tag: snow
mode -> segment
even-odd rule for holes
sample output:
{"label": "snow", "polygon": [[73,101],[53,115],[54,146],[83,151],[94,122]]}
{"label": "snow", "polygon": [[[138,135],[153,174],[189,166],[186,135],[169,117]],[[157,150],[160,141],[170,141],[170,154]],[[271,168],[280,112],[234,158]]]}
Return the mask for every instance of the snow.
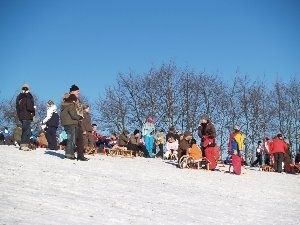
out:
{"label": "snow", "polygon": [[20,151],[12,146],[0,146],[0,224],[145,224],[286,224],[300,224],[299,214],[300,210],[300,175],[295,175],[271,173],[249,170],[245,170],[243,175],[239,176],[225,173],[223,167],[221,171],[210,171],[187,169],[182,170],[159,159],[132,158],[122,158],[99,155],[95,156],[87,156],[91,159],[87,162],[63,159],[63,151],[49,151],[42,149],[28,152]]}

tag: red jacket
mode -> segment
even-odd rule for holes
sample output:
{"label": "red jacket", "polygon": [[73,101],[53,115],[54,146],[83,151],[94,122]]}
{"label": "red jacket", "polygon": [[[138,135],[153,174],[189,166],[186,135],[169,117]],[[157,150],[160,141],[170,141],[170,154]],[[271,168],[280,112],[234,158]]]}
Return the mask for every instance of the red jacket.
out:
{"label": "red jacket", "polygon": [[270,148],[271,154],[278,153],[286,153],[288,149],[288,146],[285,141],[279,138],[274,138],[270,146]]}

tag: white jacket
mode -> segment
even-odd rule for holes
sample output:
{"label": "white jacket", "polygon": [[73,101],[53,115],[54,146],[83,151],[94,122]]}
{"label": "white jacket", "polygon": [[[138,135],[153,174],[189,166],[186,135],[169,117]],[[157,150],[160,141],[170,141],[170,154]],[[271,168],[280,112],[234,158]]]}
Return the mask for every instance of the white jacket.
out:
{"label": "white jacket", "polygon": [[51,120],[49,119],[53,116],[52,115],[54,112],[57,113],[57,109],[56,105],[53,105],[47,108],[47,115],[45,119],[44,119],[42,123],[44,124],[49,120]]}
{"label": "white jacket", "polygon": [[178,149],[178,140],[175,140],[175,141],[171,143],[172,142],[167,142],[166,145],[167,152],[168,151],[172,150],[177,151]]}

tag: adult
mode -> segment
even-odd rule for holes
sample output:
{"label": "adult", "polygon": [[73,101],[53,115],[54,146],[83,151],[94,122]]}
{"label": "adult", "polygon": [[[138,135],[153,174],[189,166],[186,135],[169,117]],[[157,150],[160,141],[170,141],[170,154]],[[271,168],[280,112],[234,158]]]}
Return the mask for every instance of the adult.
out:
{"label": "adult", "polygon": [[94,148],[94,143],[95,145],[93,134],[93,127],[91,121],[90,108],[87,104],[83,106],[83,117],[84,117],[81,123],[81,125],[83,133],[84,146],[85,152],[88,152],[90,148]]}
{"label": "adult", "polygon": [[178,160],[180,160],[180,158],[184,155],[186,155],[188,150],[191,146],[190,142],[192,138],[192,133],[188,131],[185,131],[183,135],[183,138],[179,141],[178,154]]}
{"label": "adult", "polygon": [[264,161],[265,165],[269,165],[269,166],[271,165],[271,161],[270,150],[271,141],[267,136],[264,140]]}
{"label": "adult", "polygon": [[282,134],[278,134],[273,140],[271,146],[271,154],[273,154],[274,158],[274,168],[275,172],[281,173],[282,171],[282,163],[284,158],[284,154],[287,153],[288,147],[287,143],[283,140],[283,138]]}
{"label": "adult", "polygon": [[135,130],[134,130],[133,134],[130,135],[129,142],[127,145],[127,149],[135,151],[134,152],[137,157],[139,152],[143,152],[144,156],[148,158],[150,156],[146,148],[141,141],[141,134],[139,130],[137,129]]}
{"label": "adult", "polygon": [[203,116],[200,121],[200,123],[198,127],[198,135],[201,141],[201,145],[202,155],[205,156],[205,148],[210,147],[214,147],[215,145],[216,132],[214,124],[212,123],[210,118],[207,116]]}
{"label": "adult", "polygon": [[[67,145],[65,149],[65,158],[73,160],[76,159],[74,152],[76,144],[76,140],[78,135],[79,122],[82,118],[82,116],[78,115],[76,109],[76,102],[78,101],[77,97],[73,94],[71,94],[66,98],[64,98],[64,100],[61,105],[61,113],[60,115],[61,119],[61,123],[64,127],[65,132],[66,130],[67,136]],[[77,160],[86,161],[85,156],[84,158],[83,152],[77,151]]]}
{"label": "adult", "polygon": [[59,116],[57,112],[57,108],[53,101],[51,100],[50,99],[47,103],[47,113],[46,117],[42,122],[42,128],[44,128],[46,132],[46,137],[48,144],[48,149],[54,150],[58,150],[57,137],[57,129],[59,125]]}
{"label": "adult", "polygon": [[33,120],[34,115],[35,117],[35,111],[34,100],[32,95],[30,92],[30,88],[28,84],[24,84],[21,89],[21,93],[17,96],[16,101],[16,110],[18,118],[22,125],[22,133],[20,145],[20,150],[28,151],[29,149],[30,151],[29,146],[31,134],[31,123]]}
{"label": "adult", "polygon": [[84,140],[82,126],[82,119],[84,118],[84,112],[82,103],[80,101],[80,91],[79,87],[74,84],[70,87],[70,89],[69,93],[75,95],[77,98],[77,102],[76,100],[75,105],[76,113],[82,118],[80,121],[79,119],[78,130],[76,137],[76,144],[77,160],[86,161],[90,160],[84,156]]}
{"label": "adult", "polygon": [[129,136],[128,138],[129,133],[128,130],[124,129],[120,135],[119,136],[118,141],[118,145],[121,147],[125,147],[127,146],[129,141]]}

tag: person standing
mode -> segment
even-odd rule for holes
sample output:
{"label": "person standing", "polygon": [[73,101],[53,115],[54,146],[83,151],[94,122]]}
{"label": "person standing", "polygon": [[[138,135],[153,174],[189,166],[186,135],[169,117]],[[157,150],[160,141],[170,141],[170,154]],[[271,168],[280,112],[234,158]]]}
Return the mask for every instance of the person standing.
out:
{"label": "person standing", "polygon": [[20,121],[22,125],[22,133],[20,145],[20,150],[29,151],[29,147],[31,132],[31,122],[32,122],[35,115],[35,111],[34,100],[32,95],[30,92],[30,88],[28,84],[24,84],[21,89],[21,93],[17,96],[16,101],[16,110],[18,118]]}
{"label": "person standing", "polygon": [[57,129],[59,125],[59,116],[57,112],[57,108],[53,101],[51,100],[50,99],[47,103],[47,114],[46,118],[42,121],[42,128],[45,128],[46,133],[46,137],[48,144],[48,148],[52,150],[56,150],[58,149],[57,138]]}
{"label": "person standing", "polygon": [[150,157],[153,156],[154,140],[153,133],[155,129],[154,120],[152,116],[149,116],[146,121],[146,122],[143,126],[142,131],[143,139],[144,137],[145,146],[148,152],[148,154]]}
{"label": "person standing", "polygon": [[258,141],[258,145],[256,151],[256,155],[257,159],[250,165],[253,167],[258,163],[261,168],[262,164],[262,154],[264,150],[264,144],[263,146],[262,141]]}
{"label": "person standing", "polygon": [[274,158],[274,168],[275,172],[281,173],[282,171],[282,165],[284,157],[284,154],[287,153],[288,147],[288,146],[284,140],[282,134],[278,134],[273,140],[271,146],[271,154],[273,154]]}
{"label": "person standing", "polygon": [[215,146],[216,142],[215,140],[216,136],[216,132],[214,124],[212,123],[210,118],[207,116],[203,116],[198,127],[198,135],[201,141],[201,145],[202,155],[205,156],[205,148],[212,146]]}
{"label": "person standing", "polygon": [[92,135],[93,129],[91,121],[90,110],[90,109],[89,105],[84,105],[83,108],[83,115],[84,117],[81,123],[81,125],[83,133],[84,146],[85,152],[89,152],[91,148],[94,148],[94,143],[95,145],[93,134]]}
{"label": "person standing", "polygon": [[70,94],[67,98],[64,98],[64,100],[61,105],[61,112],[60,117],[61,119],[61,123],[64,127],[65,132],[66,130],[67,136],[67,145],[65,149],[65,158],[73,160],[76,159],[74,152],[76,144],[76,140],[77,136],[79,121],[83,118],[77,114],[75,105],[77,100],[77,98],[74,94]]}
{"label": "person standing", "polygon": [[84,112],[82,103],[80,101],[80,91],[79,87],[74,84],[70,87],[70,92],[69,90],[70,95],[74,95],[78,98],[77,99],[75,103],[75,107],[77,115],[79,115],[82,119],[79,120],[78,128],[78,132],[76,134],[76,144],[77,160],[84,161],[88,161],[89,159],[85,157],[84,156],[84,140],[82,126],[81,124],[84,117]]}

